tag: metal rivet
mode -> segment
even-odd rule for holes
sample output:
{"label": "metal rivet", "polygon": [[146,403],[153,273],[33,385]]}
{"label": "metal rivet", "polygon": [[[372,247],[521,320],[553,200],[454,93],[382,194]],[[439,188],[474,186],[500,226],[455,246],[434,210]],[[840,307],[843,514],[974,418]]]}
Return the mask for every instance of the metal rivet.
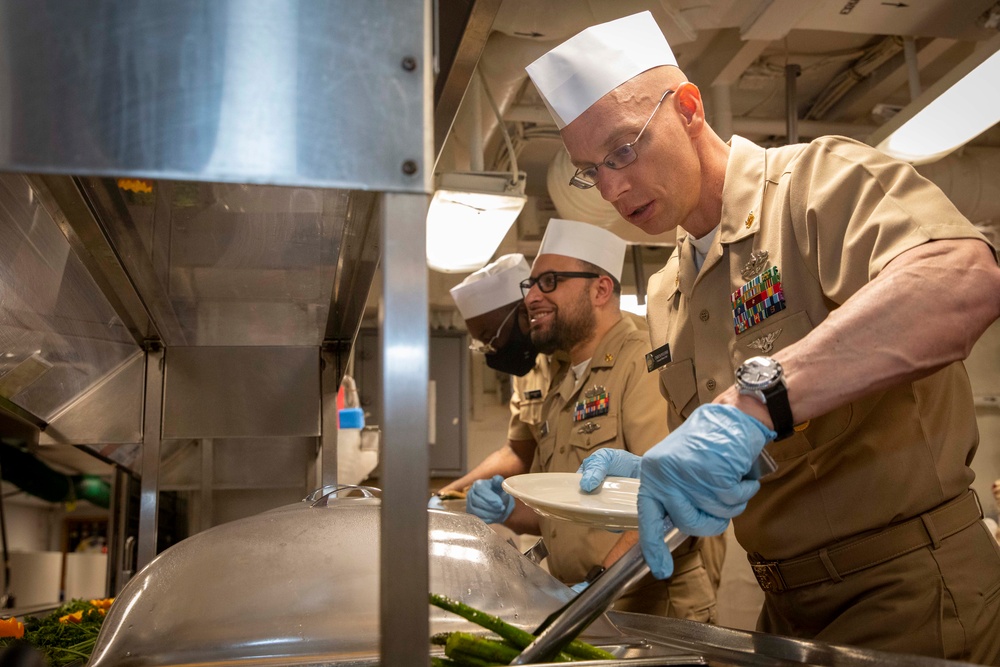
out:
{"label": "metal rivet", "polygon": [[709,391],[713,391],[716,387],[716,382],[714,379],[710,379],[706,381],[706,386]]}
{"label": "metal rivet", "polygon": [[402,172],[407,175],[413,175],[417,173],[418,169],[417,163],[412,160],[405,160],[402,165]]}
{"label": "metal rivet", "polygon": [[701,321],[706,322],[709,320],[710,316],[709,311],[706,309],[700,312],[699,316],[701,320]]}
{"label": "metal rivet", "polygon": [[414,71],[417,66],[417,62],[415,58],[411,56],[407,56],[402,59],[401,64],[402,68],[407,71]]}

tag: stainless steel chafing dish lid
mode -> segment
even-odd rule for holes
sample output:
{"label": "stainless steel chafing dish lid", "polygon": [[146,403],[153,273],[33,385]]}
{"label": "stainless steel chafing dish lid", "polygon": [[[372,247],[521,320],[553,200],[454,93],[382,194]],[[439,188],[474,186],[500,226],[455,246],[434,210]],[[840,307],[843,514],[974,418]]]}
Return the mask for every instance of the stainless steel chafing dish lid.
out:
{"label": "stainless steel chafing dish lid", "polygon": [[[161,554],[126,584],[105,619],[89,667],[207,664],[237,661],[257,664],[338,663],[379,655],[379,567],[380,499],[348,497],[298,503],[212,528],[186,539]],[[429,509],[430,590],[461,600],[530,630],[573,595],[570,590],[513,548],[477,517]],[[479,628],[450,613],[431,608],[431,632]]]}

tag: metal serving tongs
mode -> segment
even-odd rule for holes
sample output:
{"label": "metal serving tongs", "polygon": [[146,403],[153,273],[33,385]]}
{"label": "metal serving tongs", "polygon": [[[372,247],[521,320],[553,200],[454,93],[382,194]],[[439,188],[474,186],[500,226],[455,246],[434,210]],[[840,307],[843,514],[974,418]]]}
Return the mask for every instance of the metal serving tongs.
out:
{"label": "metal serving tongs", "polygon": [[[549,616],[534,633],[539,636],[509,664],[520,665],[552,661],[561,650],[607,610],[615,600],[650,571],[642,555],[640,546],[637,542],[622,557],[600,575],[583,591],[566,605]],[[757,479],[776,470],[776,464],[769,454],[762,450],[745,479]],[[667,516],[665,543],[672,552],[689,537],[675,527]]]}

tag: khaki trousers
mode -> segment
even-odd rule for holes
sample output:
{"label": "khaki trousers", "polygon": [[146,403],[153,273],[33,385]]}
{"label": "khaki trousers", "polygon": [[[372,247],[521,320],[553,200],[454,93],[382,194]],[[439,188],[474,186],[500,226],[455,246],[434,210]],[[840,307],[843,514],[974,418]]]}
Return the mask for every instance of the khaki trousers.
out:
{"label": "khaki trousers", "polygon": [[773,594],[768,592],[756,628],[768,633],[881,650],[987,664],[1000,665],[1000,548],[981,520],[943,541],[937,549],[929,546],[847,576],[840,583],[826,582]]}

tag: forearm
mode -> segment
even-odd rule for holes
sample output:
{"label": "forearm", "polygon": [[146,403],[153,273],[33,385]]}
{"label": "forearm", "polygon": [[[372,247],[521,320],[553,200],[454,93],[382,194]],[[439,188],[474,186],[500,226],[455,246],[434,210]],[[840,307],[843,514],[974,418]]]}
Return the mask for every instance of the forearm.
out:
{"label": "forearm", "polygon": [[[987,245],[975,240],[933,241],[909,250],[890,262],[876,278],[856,293],[805,338],[774,355],[783,366],[794,420],[800,423],[827,413],[835,408],[875,392],[924,377],[968,355],[974,343],[994,320],[1000,317],[1000,271]],[[772,427],[766,408],[753,398],[739,395],[733,386],[717,398],[715,402],[735,405]]]}
{"label": "forearm", "polygon": [[492,453],[481,463],[465,475],[442,488],[440,492],[455,490],[464,490],[477,480],[482,479],[487,479],[497,474],[506,477],[529,472],[535,445],[533,441],[508,441],[504,446]]}
{"label": "forearm", "polygon": [[618,560],[633,546],[638,542],[638,531],[628,531],[623,533],[619,539],[604,558],[601,564],[604,568],[608,568]]}
{"label": "forearm", "polygon": [[538,515],[531,509],[519,501],[516,501],[515,508],[503,525],[519,534],[541,535],[539,519]]}

